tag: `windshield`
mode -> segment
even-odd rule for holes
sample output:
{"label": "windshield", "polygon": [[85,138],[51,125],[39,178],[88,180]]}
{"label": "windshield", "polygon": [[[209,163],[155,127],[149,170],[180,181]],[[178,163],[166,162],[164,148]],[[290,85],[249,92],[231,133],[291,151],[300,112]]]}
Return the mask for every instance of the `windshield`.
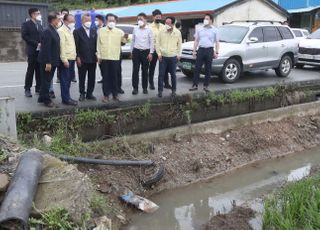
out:
{"label": "windshield", "polygon": [[123,32],[128,34],[132,34],[133,32],[134,27],[132,26],[127,26],[117,25],[116,27],[122,30],[123,30]]}
{"label": "windshield", "polygon": [[218,33],[220,42],[233,43],[237,43],[237,44],[241,43],[248,31],[248,27],[240,26],[231,26],[227,25],[229,26],[222,26],[218,28]]}
{"label": "windshield", "polygon": [[308,36],[309,39],[320,39],[320,29],[317,30]]}

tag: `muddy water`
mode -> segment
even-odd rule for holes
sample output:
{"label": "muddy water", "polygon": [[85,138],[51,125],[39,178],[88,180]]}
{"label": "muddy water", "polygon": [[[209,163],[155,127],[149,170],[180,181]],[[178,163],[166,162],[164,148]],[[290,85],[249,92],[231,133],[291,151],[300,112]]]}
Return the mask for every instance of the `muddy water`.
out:
{"label": "muddy water", "polygon": [[262,197],[272,192],[275,188],[279,187],[287,181],[292,181],[299,180],[308,175],[312,166],[320,164],[320,148],[305,151],[282,158],[264,161],[245,167],[221,177],[216,178],[206,183],[200,183],[179,189],[167,191],[149,198],[161,207],[155,213],[151,214],[138,213],[132,217],[132,224],[125,228],[128,230],[194,230],[203,229],[206,222],[214,215],[218,213],[228,213],[232,208],[232,204],[249,206],[258,213],[256,218],[250,221],[254,229],[261,229]]}

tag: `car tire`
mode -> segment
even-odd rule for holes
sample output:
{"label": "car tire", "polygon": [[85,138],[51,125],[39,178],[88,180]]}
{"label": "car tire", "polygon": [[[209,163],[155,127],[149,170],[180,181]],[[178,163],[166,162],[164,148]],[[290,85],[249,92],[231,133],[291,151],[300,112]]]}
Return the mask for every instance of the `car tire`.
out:
{"label": "car tire", "polygon": [[278,68],[275,69],[276,75],[279,77],[287,77],[290,73],[292,69],[292,60],[290,56],[286,55],[282,57],[279,65]]}
{"label": "car tire", "polygon": [[304,65],[305,64],[296,64],[296,66],[295,64],[296,68],[301,69],[303,69]]}
{"label": "car tire", "polygon": [[193,72],[188,70],[185,70],[181,69],[181,72],[186,76],[190,78],[193,78]]}
{"label": "car tire", "polygon": [[241,74],[242,71],[240,62],[236,59],[233,58],[229,59],[225,62],[223,67],[219,76],[221,80],[225,83],[232,83],[236,82],[239,78]]}

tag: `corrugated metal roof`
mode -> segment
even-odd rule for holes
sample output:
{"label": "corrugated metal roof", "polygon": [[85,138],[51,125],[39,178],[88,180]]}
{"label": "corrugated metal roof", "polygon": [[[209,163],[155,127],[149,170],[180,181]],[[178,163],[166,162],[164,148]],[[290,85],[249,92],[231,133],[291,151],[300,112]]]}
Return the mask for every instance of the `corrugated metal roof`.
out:
{"label": "corrugated metal roof", "polygon": [[289,11],[291,10],[298,9],[302,9],[312,7],[320,7],[320,0],[278,0],[278,4],[285,9]]}
{"label": "corrugated metal roof", "polygon": [[320,6],[316,6],[314,7],[310,7],[295,9],[288,10],[289,13],[303,13],[312,11],[316,9],[320,8]]}

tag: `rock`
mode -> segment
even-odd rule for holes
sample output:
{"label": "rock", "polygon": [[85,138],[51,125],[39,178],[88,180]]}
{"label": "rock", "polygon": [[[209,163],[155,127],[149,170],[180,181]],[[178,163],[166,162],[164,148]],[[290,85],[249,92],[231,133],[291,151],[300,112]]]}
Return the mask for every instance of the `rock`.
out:
{"label": "rock", "polygon": [[174,141],[177,142],[181,142],[182,138],[181,139],[181,135],[175,134],[174,137]]}
{"label": "rock", "polygon": [[111,230],[112,228],[112,223],[111,219],[107,218],[109,217],[103,216],[102,217],[96,218],[94,220],[96,224],[97,227],[93,228],[93,230]]}
{"label": "rock", "polygon": [[43,138],[43,143],[48,146],[50,146],[52,143],[52,137],[48,136],[49,135],[44,135]]}
{"label": "rock", "polygon": [[220,137],[219,139],[224,142],[225,141],[227,140],[223,137]]}
{"label": "rock", "polygon": [[7,188],[9,183],[9,176],[6,174],[0,174],[0,192],[2,192],[6,191]]}
{"label": "rock", "polygon": [[118,214],[116,217],[119,219],[122,224],[126,224],[127,222],[126,217],[124,215]]}
{"label": "rock", "polygon": [[165,161],[167,160],[167,158],[163,156],[160,158]]}
{"label": "rock", "polygon": [[230,139],[230,134],[226,134],[226,135],[225,139],[228,140]]}

